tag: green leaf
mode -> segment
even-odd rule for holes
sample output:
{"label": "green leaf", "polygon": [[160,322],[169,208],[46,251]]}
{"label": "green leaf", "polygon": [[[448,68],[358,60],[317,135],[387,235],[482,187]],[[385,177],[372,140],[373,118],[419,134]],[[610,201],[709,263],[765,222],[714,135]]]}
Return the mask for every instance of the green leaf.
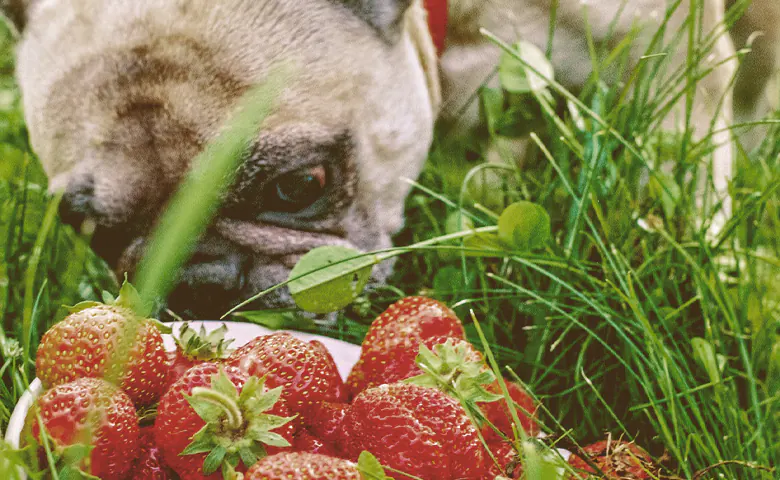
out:
{"label": "green leaf", "polygon": [[[433,289],[441,295],[447,294],[457,295],[461,290],[466,289],[462,269],[450,265],[438,270],[433,281]],[[438,253],[440,254],[446,251],[451,255],[454,252],[443,250]]]}
{"label": "green leaf", "polygon": [[205,458],[203,466],[203,474],[209,475],[215,472],[220,468],[225,457],[228,451],[222,446],[218,446]]}
{"label": "green leaf", "polygon": [[285,438],[278,434],[272,432],[259,430],[251,430],[246,434],[252,439],[270,446],[283,447],[287,447],[291,445]]}
{"label": "green leaf", "polygon": [[119,294],[115,301],[112,303],[115,305],[124,307],[131,310],[140,316],[146,316],[151,309],[149,305],[144,305],[140,295],[133,285],[128,281],[126,275],[125,279],[120,289]]}
{"label": "green leaf", "polygon": [[[349,259],[361,253],[356,250],[340,246],[324,246],[313,249],[303,256],[291,271],[289,277],[292,281],[287,285],[297,305],[303,310],[314,313],[328,313],[340,310],[354,301],[363,290],[369,279],[373,265],[377,262],[376,257],[372,256]],[[312,273],[297,279],[296,278],[308,272]]]}
{"label": "green leaf", "polygon": [[250,448],[246,447],[241,447],[238,452],[240,456],[241,460],[245,466],[250,467],[255,464],[258,460],[258,458],[255,454]]}
{"label": "green leaf", "polygon": [[358,470],[363,480],[383,480],[387,478],[383,467],[376,457],[368,451],[364,451],[360,453],[357,465]]}
{"label": "green leaf", "polygon": [[234,480],[237,478],[234,465],[233,467],[229,462],[222,462],[222,476],[223,480]]}
{"label": "green leaf", "polygon": [[445,224],[445,233],[450,234],[466,230],[474,229],[475,225],[471,219],[460,211],[457,210],[448,215]]}
{"label": "green leaf", "polygon": [[83,472],[80,470],[70,465],[66,465],[59,470],[58,475],[61,480],[81,480],[83,477]]}
{"label": "green leaf", "polygon": [[290,417],[283,417],[274,415],[265,414],[259,415],[255,418],[251,419],[251,425],[256,428],[262,429],[268,431],[277,429],[293,420],[297,415]]}
{"label": "green leaf", "polygon": [[432,351],[424,345],[420,345],[418,354],[415,360],[418,365],[422,365],[427,366],[435,370],[439,370],[444,362],[444,360],[440,358]]}
{"label": "green leaf", "polygon": [[239,395],[238,400],[239,406],[245,406],[253,405],[260,400],[264,394],[264,389],[266,376],[259,378],[256,376],[251,376],[244,385]]}
{"label": "green leaf", "polygon": [[508,206],[502,213],[498,222],[498,238],[509,247],[521,251],[528,251],[544,247],[551,236],[551,222],[548,214],[543,207],[531,202],[521,201]]}
{"label": "green leaf", "polygon": [[[477,375],[469,378],[478,384],[485,385],[491,384],[497,379],[493,371],[488,369],[482,372]],[[501,398],[504,398],[500,395],[497,395]]]}
{"label": "green leaf", "polygon": [[104,305],[99,302],[89,301],[85,301],[77,304],[73,306],[67,306],[65,307],[69,313],[77,313],[86,309]]}
{"label": "green leaf", "polygon": [[193,436],[192,442],[178,455],[183,456],[201,453],[210,452],[215,446],[214,438],[207,424]]}
{"label": "green leaf", "polygon": [[662,209],[666,219],[673,219],[676,208],[680,201],[682,193],[680,187],[671,176],[660,172],[654,172],[650,179],[648,188],[652,197],[660,200]]}
{"label": "green leaf", "polygon": [[265,445],[259,442],[251,442],[249,447],[255,456],[259,459],[264,458],[268,455],[266,450]]}
{"label": "green leaf", "polygon": [[155,326],[159,330],[161,334],[171,334],[173,330],[171,326],[160,321],[156,319],[150,318],[145,320]]}
{"label": "green leaf", "polygon": [[463,254],[468,257],[486,257],[491,258],[506,255],[507,246],[501,242],[499,238],[496,234],[488,233],[483,233],[464,239],[464,248],[470,249]]}
{"label": "green leaf", "polygon": [[534,440],[524,441],[522,447],[524,457],[523,470],[525,474],[525,478],[543,480],[563,480],[567,477],[564,469],[560,463],[559,457],[551,452],[546,446],[539,445]]}
{"label": "green leaf", "polygon": [[[546,90],[549,85],[549,80],[554,79],[554,70],[552,65],[545,56],[543,52],[534,45],[528,42],[521,41],[514,45],[515,52],[523,61],[518,60],[515,56],[508,52],[503,52],[499,64],[499,77],[502,87],[509,92],[519,94],[534,92],[540,93]],[[541,76],[532,71],[527,65],[539,72]]]}
{"label": "green leaf", "polygon": [[702,338],[696,337],[691,340],[695,358],[699,364],[707,373],[711,383],[717,383],[721,381],[721,375],[718,360],[714,349],[711,344]]}
{"label": "green leaf", "polygon": [[109,292],[104,290],[101,292],[101,296],[103,303],[109,305],[114,303],[115,299],[115,297]]}
{"label": "green leaf", "polygon": [[[449,214],[445,222],[445,231],[448,235],[466,230],[470,230],[475,228],[473,221],[467,216],[457,209]],[[459,258],[461,252],[451,249],[445,248],[437,251],[438,256],[443,260],[447,261]]]}
{"label": "green leaf", "polygon": [[213,376],[211,384],[213,390],[222,394],[231,399],[239,400],[239,395],[235,385],[233,383],[227,376],[225,372],[220,367],[219,373]]}
{"label": "green leaf", "polygon": [[503,113],[504,100],[503,91],[486,87],[480,88],[480,98],[481,116],[485,119],[485,123],[491,136],[496,136],[498,125]]}
{"label": "green leaf", "polygon": [[283,387],[278,387],[271,390],[264,392],[260,395],[246,402],[248,408],[253,414],[258,415],[272,408],[278,401],[282,393]]}
{"label": "green leaf", "polygon": [[79,465],[88,458],[91,452],[94,448],[94,445],[74,444],[75,445],[70,445],[63,449],[61,456],[63,462],[68,465]]}
{"label": "green leaf", "polygon": [[210,401],[194,397],[195,396],[185,395],[185,398],[201,419],[202,419],[207,423],[217,423],[224,415],[224,409]]}
{"label": "green leaf", "polygon": [[87,473],[82,470],[71,465],[65,465],[58,473],[60,480],[102,480],[98,477]]}
{"label": "green leaf", "polygon": [[433,388],[437,388],[440,386],[440,382],[434,377],[426,373],[424,373],[419,375],[407,378],[403,380],[402,379],[402,383],[407,383],[420,386]]}
{"label": "green leaf", "polygon": [[780,390],[780,336],[778,336],[772,349],[769,358],[769,363],[767,377],[768,388],[770,397],[774,397]]}
{"label": "green leaf", "polygon": [[[94,448],[94,445],[74,444],[66,447],[61,451],[55,455],[55,460],[58,466],[57,468],[58,474],[61,480],[69,479],[72,480],[100,480],[99,478],[86,472],[82,469]],[[54,440],[49,437],[50,442]]]}

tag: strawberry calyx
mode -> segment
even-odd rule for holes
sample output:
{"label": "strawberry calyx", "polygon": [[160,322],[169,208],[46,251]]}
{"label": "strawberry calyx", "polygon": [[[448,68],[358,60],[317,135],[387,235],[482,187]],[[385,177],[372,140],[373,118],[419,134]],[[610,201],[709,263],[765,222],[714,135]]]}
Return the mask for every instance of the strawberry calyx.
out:
{"label": "strawberry calyx", "polygon": [[77,313],[90,308],[105,306],[115,307],[122,310],[127,318],[140,318],[152,323],[164,334],[168,334],[172,333],[172,328],[156,319],[150,318],[144,318],[152,310],[143,301],[140,295],[133,285],[127,279],[126,274],[124,281],[120,289],[117,297],[113,298],[109,292],[103,291],[103,302],[91,301],[84,301],[71,306],[64,306],[70,314]]}
{"label": "strawberry calyx", "polygon": [[470,413],[476,414],[480,411],[477,406],[477,402],[492,402],[500,400],[502,396],[489,391],[484,387],[494,382],[496,378],[494,372],[489,369],[481,358],[476,361],[473,346],[462,340],[450,338],[443,343],[434,345],[432,350],[422,343],[416,358],[417,366],[424,372],[420,375],[406,379],[404,382],[426,387],[436,388],[459,400]]}
{"label": "strawberry calyx", "polygon": [[[113,298],[109,292],[104,291],[102,295],[103,302],[89,301],[84,301],[72,306],[65,306],[69,313],[77,313],[87,309],[102,306],[112,306],[126,311],[128,318],[144,318],[153,310],[142,298],[134,286],[130,283],[125,274],[125,278],[116,298]],[[153,322],[156,327],[163,333],[168,334],[173,331],[170,327],[155,319],[148,318],[144,320]]]}
{"label": "strawberry calyx", "polygon": [[289,423],[295,417],[282,417],[265,413],[273,407],[280,398],[282,387],[265,391],[265,378],[250,377],[239,394],[236,387],[220,368],[220,373],[213,376],[211,388],[201,387],[194,388],[191,395],[185,397],[197,414],[206,422],[205,426],[194,435],[191,443],[179,455],[190,455],[202,453],[208,453],[204,461],[203,472],[208,475],[221,469],[225,480],[237,478],[236,468],[242,461],[247,468],[268,454],[264,446],[287,447],[291,444],[280,435],[271,431]]}
{"label": "strawberry calyx", "polygon": [[174,338],[178,350],[184,355],[191,359],[204,361],[222,358],[228,355],[230,351],[229,346],[234,340],[224,338],[228,330],[224,323],[218,328],[207,334],[205,328],[202,324],[199,330],[195,330],[188,322],[182,325],[179,330],[179,336]]}

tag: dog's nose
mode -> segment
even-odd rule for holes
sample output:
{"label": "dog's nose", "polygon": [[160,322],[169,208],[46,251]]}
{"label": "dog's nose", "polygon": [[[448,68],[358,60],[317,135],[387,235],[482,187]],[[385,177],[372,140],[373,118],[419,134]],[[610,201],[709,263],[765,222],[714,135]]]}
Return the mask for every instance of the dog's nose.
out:
{"label": "dog's nose", "polygon": [[97,213],[94,206],[95,192],[95,180],[93,175],[89,174],[75,176],[69,180],[64,192],[62,198],[59,208],[60,217],[64,223],[69,224],[78,229],[87,217],[94,218]]}
{"label": "dog's nose", "polygon": [[244,265],[245,261],[244,256],[239,252],[232,252],[225,254],[217,254],[198,252],[192,259],[188,265],[184,267],[180,274],[178,285],[168,298],[168,308],[178,315],[187,318],[214,319],[218,318],[232,306],[230,302],[237,298],[245,283]]}
{"label": "dog's nose", "polygon": [[93,222],[91,232],[91,245],[95,252],[100,256],[110,265],[114,265],[125,247],[128,238],[132,238],[123,224],[108,224],[106,220],[107,216],[99,208],[95,190],[95,177],[91,174],[72,176],[65,189],[59,207],[59,213],[62,221],[80,231],[87,218]]}

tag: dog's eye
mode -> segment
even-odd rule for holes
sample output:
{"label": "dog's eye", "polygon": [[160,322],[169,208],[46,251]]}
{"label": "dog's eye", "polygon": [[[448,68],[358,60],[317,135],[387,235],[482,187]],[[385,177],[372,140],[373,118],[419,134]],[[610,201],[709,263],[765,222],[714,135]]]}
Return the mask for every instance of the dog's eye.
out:
{"label": "dog's eye", "polygon": [[271,194],[273,198],[272,207],[274,211],[288,212],[292,213],[300,211],[309,206],[322,197],[328,185],[328,177],[326,169],[322,166],[300,170],[288,173],[277,178],[271,188]]}

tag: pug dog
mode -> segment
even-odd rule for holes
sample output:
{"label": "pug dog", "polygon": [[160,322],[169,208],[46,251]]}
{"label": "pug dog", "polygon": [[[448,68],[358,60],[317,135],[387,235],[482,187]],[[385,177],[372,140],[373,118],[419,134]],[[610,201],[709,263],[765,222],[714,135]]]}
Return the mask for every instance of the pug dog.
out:
{"label": "pug dog", "polygon": [[[121,274],[134,271],[156,220],[202,148],[215,137],[242,95],[263,80],[280,60],[299,66],[248,151],[236,183],[180,277],[180,284],[169,299],[170,308],[186,317],[205,318],[216,316],[241,300],[286,279],[293,264],[310,249],[323,245],[344,245],[367,251],[391,246],[391,236],[403,226],[403,205],[410,188],[401,178],[418,176],[428,153],[437,117],[470,128],[478,119],[476,107],[467,101],[495,68],[502,50],[480,33],[483,27],[509,43],[522,39],[546,47],[552,0],[383,0],[0,0],[4,10],[22,35],[17,50],[17,72],[31,144],[49,175],[51,191],[63,191],[62,218],[77,225],[87,218],[96,226],[93,247]],[[551,58],[559,79],[565,86],[582,86],[590,72],[585,13],[595,42],[615,42],[641,26],[631,57],[636,64],[666,11],[666,0],[558,0]],[[725,194],[733,157],[727,127],[733,120],[731,79],[736,68],[734,43],[725,32],[719,35],[708,62],[713,68],[700,84],[693,113],[696,130],[703,133],[712,122],[720,129],[715,157],[716,191]],[[702,20],[706,31],[715,30],[724,18],[724,0],[707,1]],[[288,306],[291,295],[281,290],[260,300],[259,308]],[[682,27],[688,11],[684,1],[672,16],[670,31]],[[376,267],[373,281],[384,281],[391,266]],[[684,49],[674,54],[677,63],[685,61]]]}

